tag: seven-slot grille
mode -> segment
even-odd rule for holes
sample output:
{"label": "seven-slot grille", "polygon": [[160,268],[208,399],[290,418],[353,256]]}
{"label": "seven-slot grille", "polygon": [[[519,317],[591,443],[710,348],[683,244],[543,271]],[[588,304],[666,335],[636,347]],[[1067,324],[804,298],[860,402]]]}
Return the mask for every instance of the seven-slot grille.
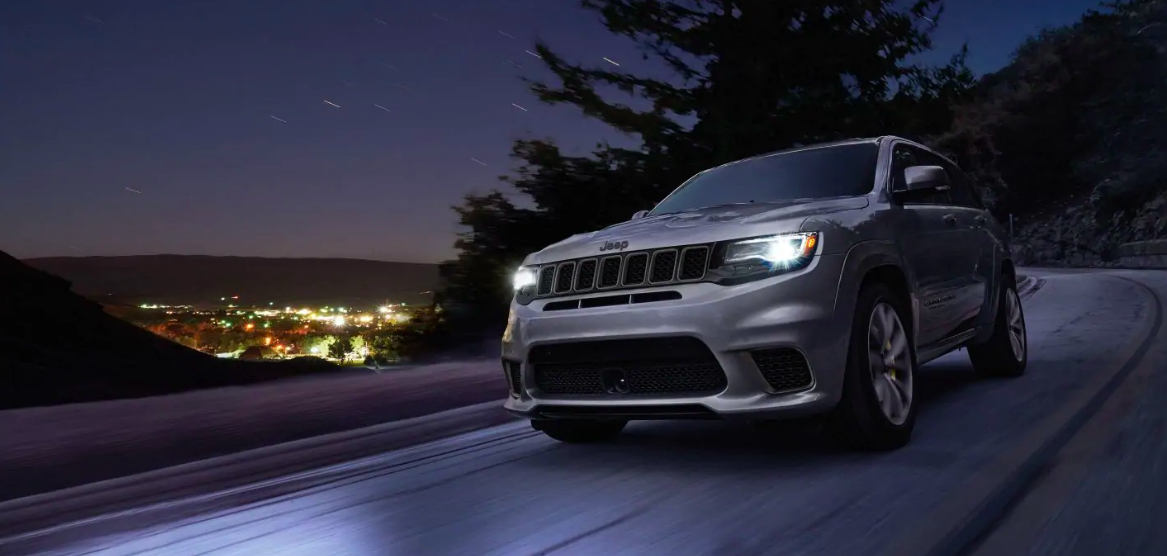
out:
{"label": "seven-slot grille", "polygon": [[700,281],[705,275],[709,260],[710,246],[699,245],[680,248],[667,248],[559,262],[538,267],[537,276],[536,295],[540,297],[565,295],[602,290]]}

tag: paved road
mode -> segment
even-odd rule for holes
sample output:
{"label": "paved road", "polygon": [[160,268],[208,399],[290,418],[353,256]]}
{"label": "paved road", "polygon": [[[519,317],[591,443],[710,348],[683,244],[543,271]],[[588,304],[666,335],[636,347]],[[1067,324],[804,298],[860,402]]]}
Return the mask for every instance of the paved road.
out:
{"label": "paved road", "polygon": [[1161,327],[1161,298],[1167,300],[1167,273],[1149,271],[1033,272],[1047,282],[1026,304],[1031,341],[1029,372],[1021,379],[977,380],[962,351],[928,365],[917,379],[923,405],[913,444],[888,454],[845,453],[819,437],[778,438],[726,423],[634,423],[616,443],[596,447],[556,444],[516,423],[232,491],[113,513],[48,529],[0,538],[0,554],[371,554],[388,555],[803,554],[1167,554],[1167,442],[1162,435],[1167,428],[1167,336]]}

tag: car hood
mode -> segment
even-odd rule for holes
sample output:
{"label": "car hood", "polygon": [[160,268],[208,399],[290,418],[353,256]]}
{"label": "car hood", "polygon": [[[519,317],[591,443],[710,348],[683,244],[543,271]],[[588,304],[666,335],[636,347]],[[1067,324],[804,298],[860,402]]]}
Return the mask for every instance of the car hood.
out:
{"label": "car hood", "polygon": [[616,251],[600,250],[609,242],[628,242],[627,247],[619,251],[630,252],[648,249],[706,243],[780,233],[798,232],[807,217],[834,212],[861,209],[869,205],[868,197],[848,197],[809,201],[747,204],[717,207],[649,217],[620,223],[598,231],[574,235],[527,257],[525,264],[539,264],[564,260],[612,254]]}

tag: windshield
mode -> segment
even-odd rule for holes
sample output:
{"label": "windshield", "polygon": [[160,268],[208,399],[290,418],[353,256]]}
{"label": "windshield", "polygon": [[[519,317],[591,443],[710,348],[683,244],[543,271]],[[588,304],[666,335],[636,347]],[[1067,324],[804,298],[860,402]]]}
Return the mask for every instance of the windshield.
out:
{"label": "windshield", "polygon": [[750,159],[709,170],[694,177],[677,189],[649,213],[653,215],[687,211],[705,207],[733,204],[764,203],[801,199],[864,195],[873,190],[878,150],[878,144],[871,142],[816,148]]}

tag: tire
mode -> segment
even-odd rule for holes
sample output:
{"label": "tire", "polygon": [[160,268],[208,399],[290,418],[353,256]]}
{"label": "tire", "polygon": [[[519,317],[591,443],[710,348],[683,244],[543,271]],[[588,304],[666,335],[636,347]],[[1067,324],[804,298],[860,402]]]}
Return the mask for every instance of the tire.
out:
{"label": "tire", "polygon": [[1023,309],[1016,288],[1015,279],[1008,275],[1003,275],[994,322],[992,336],[983,343],[968,347],[969,357],[976,374],[988,377],[1018,377],[1023,375],[1027,365],[1028,341]]}
{"label": "tire", "polygon": [[[864,286],[860,291],[852,324],[841,400],[831,416],[830,424],[835,433],[850,447],[865,450],[892,450],[906,445],[910,440],[917,413],[914,401],[914,378],[917,367],[916,352],[905,302],[883,283],[872,283]],[[881,335],[874,327],[893,328],[891,340],[884,333],[882,343],[875,338]],[[870,353],[872,349],[885,356],[873,358]],[[889,312],[895,317],[887,325]],[[894,361],[894,366],[884,365],[888,361]],[[893,330],[898,322],[899,334]]]}
{"label": "tire", "polygon": [[551,438],[561,442],[570,443],[594,443],[610,441],[617,437],[626,426],[627,421],[558,420],[534,420],[531,427],[542,432]]}

